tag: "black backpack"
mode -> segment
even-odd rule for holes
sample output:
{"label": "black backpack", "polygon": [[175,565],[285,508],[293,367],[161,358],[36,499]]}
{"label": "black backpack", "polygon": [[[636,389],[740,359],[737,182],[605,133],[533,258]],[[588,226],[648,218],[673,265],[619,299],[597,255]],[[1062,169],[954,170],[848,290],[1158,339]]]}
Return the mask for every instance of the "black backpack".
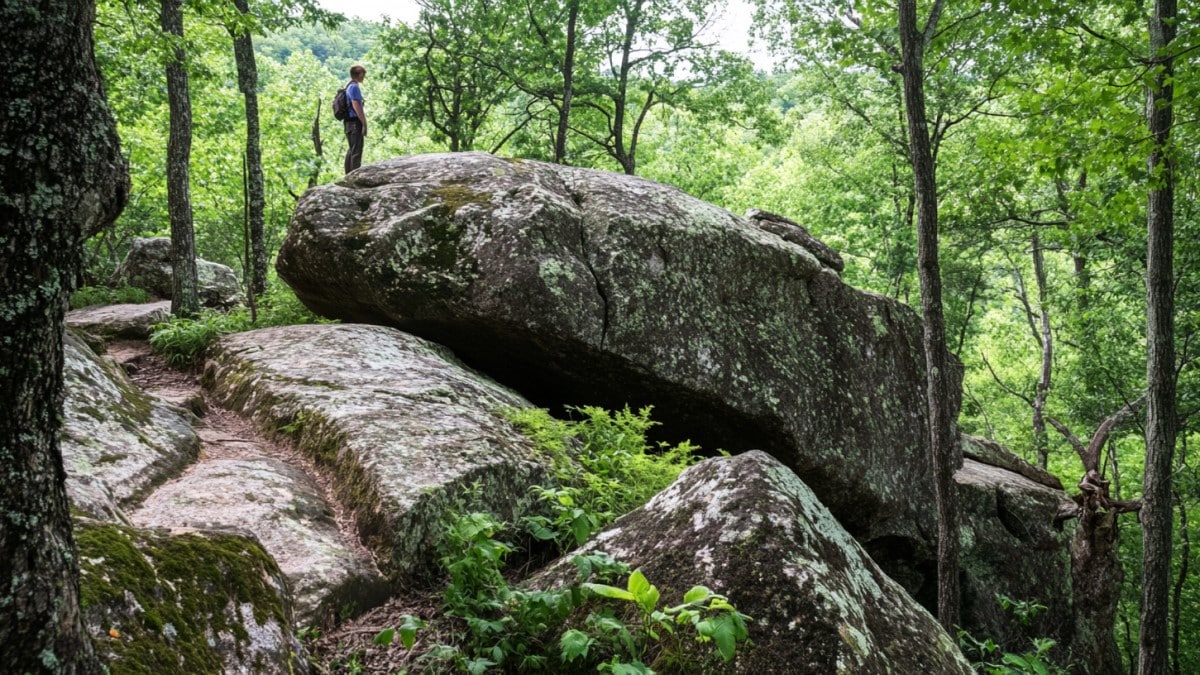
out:
{"label": "black backpack", "polygon": [[332,101],[333,115],[336,120],[346,120],[349,116],[349,104],[347,97],[346,89],[349,85],[349,81],[347,85],[339,89]]}

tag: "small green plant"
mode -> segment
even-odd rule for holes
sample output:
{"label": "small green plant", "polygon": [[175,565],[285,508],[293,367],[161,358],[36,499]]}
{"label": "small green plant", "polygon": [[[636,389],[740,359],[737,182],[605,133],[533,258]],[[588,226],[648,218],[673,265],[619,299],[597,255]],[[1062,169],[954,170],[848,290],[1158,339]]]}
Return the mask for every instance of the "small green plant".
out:
{"label": "small green plant", "polygon": [[412,649],[415,643],[417,631],[426,626],[425,622],[420,619],[409,614],[403,614],[399,625],[393,628],[387,628],[379,632],[373,639],[373,644],[385,647],[390,646],[394,641],[398,634],[402,645],[405,649]]}
{"label": "small green plant", "polygon": [[[1032,650],[1021,654],[1006,652],[992,639],[978,640],[964,630],[958,630],[959,646],[977,671],[991,675],[1066,675],[1069,671],[1051,661],[1050,652],[1057,645],[1054,640],[1047,638],[1036,638],[1032,640]],[[1030,626],[1037,615],[1048,607],[1033,601],[1017,600],[997,593],[996,600],[1004,610],[1012,612],[1022,626]]]}
{"label": "small green plant", "polygon": [[302,642],[314,642],[318,640],[320,636],[320,632],[318,628],[314,626],[304,626],[297,629],[294,634],[296,639]]}
{"label": "small green plant", "polygon": [[[623,627],[609,626],[617,629],[614,645],[622,648],[631,660],[627,663],[618,661],[605,664],[614,666],[622,664],[638,669],[645,667],[644,659],[651,644],[660,643],[659,660],[673,661],[681,656],[677,628],[681,626],[691,626],[695,632],[695,639],[701,642],[713,642],[723,660],[727,662],[734,658],[737,643],[748,639],[747,616],[737,611],[725,596],[717,594],[703,586],[694,586],[684,595],[682,604],[659,609],[660,591],[638,570],[631,574],[624,589],[604,584],[584,583],[583,588],[601,597],[631,603],[638,609],[639,623],[636,633],[630,633]],[[596,621],[611,621],[611,615],[596,615]],[[580,643],[581,637],[573,635],[570,641],[573,645]]]}
{"label": "small green plant", "polygon": [[70,302],[72,310],[92,306],[118,304],[140,304],[150,302],[149,293],[142,289],[125,285],[117,287],[93,286],[83,286],[72,293]]}

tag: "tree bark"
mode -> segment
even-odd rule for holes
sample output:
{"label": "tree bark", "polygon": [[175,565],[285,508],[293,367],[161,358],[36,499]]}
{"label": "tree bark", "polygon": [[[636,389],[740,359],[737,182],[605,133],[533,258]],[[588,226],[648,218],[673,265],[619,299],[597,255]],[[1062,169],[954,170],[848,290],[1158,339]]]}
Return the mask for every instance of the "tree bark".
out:
{"label": "tree bark", "polygon": [[174,43],[172,48],[173,55],[166,68],[170,122],[167,163],[168,208],[171,230],[173,279],[172,315],[188,317],[198,315],[199,305],[193,216],[190,198],[190,160],[192,125],[188,79],[184,61],[182,0],[161,0],[160,22],[163,31]]}
{"label": "tree bark", "polygon": [[1039,234],[1035,226],[1031,235],[1032,253],[1040,316],[1040,341],[1042,352],[1041,370],[1033,402],[1032,426],[1039,468],[1047,469],[1049,447],[1045,419],[1045,408],[1052,382],[1053,352],[1053,339],[1050,326],[1050,311],[1047,296],[1047,281],[1045,269],[1044,254],[1041,247]]}
{"label": "tree bark", "polygon": [[[264,235],[264,218],[265,204],[261,146],[260,120],[257,96],[257,69],[251,33],[247,28],[239,28],[233,34],[234,52],[238,75],[239,88],[244,97],[246,124],[246,156],[248,175],[248,211],[251,257],[249,268],[250,277],[247,287],[253,297],[266,292],[267,256]],[[248,0],[234,0],[235,7],[245,18],[249,13]]]}
{"label": "tree bark", "polygon": [[1169,50],[1176,31],[1176,0],[1155,0],[1149,27],[1150,55],[1156,66],[1148,92],[1147,121],[1152,147],[1148,162],[1150,185],[1147,210],[1147,370],[1146,457],[1141,518],[1143,529],[1143,575],[1138,670],[1143,675],[1167,673],[1169,652],[1168,625],[1172,530],[1171,469],[1177,428],[1175,391],[1173,241],[1174,164],[1169,146],[1173,122],[1173,60]]}
{"label": "tree bark", "polygon": [[1125,673],[1115,636],[1115,623],[1123,578],[1117,544],[1118,528],[1117,515],[1138,509],[1140,503],[1111,500],[1108,481],[1101,477],[1101,453],[1116,427],[1134,417],[1144,398],[1140,397],[1108,417],[1099,425],[1086,446],[1063,424],[1051,416],[1046,418],[1067,440],[1077,453],[1085,472],[1079,483],[1080,493],[1076,498],[1078,523],[1070,548],[1075,621],[1071,641],[1071,652],[1079,663],[1080,671],[1092,675],[1121,675]]}
{"label": "tree bark", "polygon": [[574,81],[574,65],[577,36],[577,27],[580,8],[580,0],[570,0],[568,16],[565,51],[562,69],[563,85],[562,105],[559,109],[558,124],[555,137],[554,162],[561,164],[565,159]]}
{"label": "tree bark", "polygon": [[953,476],[958,466],[954,431],[947,392],[949,368],[938,256],[938,212],[936,175],[925,111],[923,64],[924,48],[937,22],[941,1],[936,2],[924,30],[917,30],[916,0],[899,0],[898,15],[902,54],[900,71],[903,78],[904,96],[917,207],[918,272],[921,287],[928,398],[928,421],[938,523],[938,620],[952,635],[959,622],[958,552],[959,548],[957,494]]}
{"label": "tree bark", "polygon": [[128,198],[128,175],[93,57],[94,4],[89,0],[47,0],[40,3],[0,3],[0,87],[7,101],[0,109],[0,145],[6,152],[0,167],[0,360],[0,460],[0,499],[0,672],[100,673],[102,669],[81,620],[77,558],[65,488],[59,433],[62,407],[64,310],[81,266],[83,238],[112,223]]}

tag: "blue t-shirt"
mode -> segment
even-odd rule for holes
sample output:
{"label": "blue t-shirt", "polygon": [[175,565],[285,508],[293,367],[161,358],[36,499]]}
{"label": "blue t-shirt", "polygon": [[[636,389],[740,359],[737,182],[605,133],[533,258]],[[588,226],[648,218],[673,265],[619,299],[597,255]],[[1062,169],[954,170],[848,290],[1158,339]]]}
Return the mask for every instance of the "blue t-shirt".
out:
{"label": "blue t-shirt", "polygon": [[351,81],[346,88],[346,94],[348,110],[348,118],[353,119],[358,119],[353,104],[354,101],[358,101],[365,111],[365,104],[359,83]]}

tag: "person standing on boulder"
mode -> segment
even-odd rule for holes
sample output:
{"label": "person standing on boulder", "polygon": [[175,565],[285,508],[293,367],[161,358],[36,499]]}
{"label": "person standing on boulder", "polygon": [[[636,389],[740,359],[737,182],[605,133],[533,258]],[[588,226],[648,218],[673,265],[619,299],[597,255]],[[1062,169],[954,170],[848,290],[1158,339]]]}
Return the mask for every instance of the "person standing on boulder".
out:
{"label": "person standing on boulder", "polygon": [[344,128],[348,143],[348,147],[344,162],[344,169],[347,174],[361,166],[364,141],[367,131],[367,122],[364,110],[364,101],[361,86],[366,74],[366,70],[363,66],[355,64],[350,70],[351,81],[346,88],[346,100],[348,104],[347,116],[344,122]]}

